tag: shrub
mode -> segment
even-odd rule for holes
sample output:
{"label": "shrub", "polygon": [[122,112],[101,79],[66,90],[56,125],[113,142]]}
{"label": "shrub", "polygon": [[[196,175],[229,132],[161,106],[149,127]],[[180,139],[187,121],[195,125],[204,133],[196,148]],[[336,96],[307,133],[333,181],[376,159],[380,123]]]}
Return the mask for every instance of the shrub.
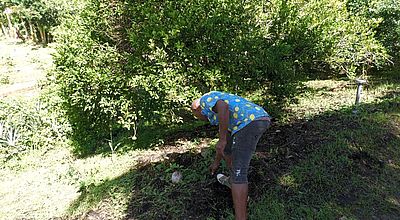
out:
{"label": "shrub", "polygon": [[379,21],[376,26],[375,24],[372,30],[376,31],[376,39],[379,40],[388,51],[391,56],[393,57],[393,61],[399,61],[400,57],[400,5],[399,1],[393,0],[375,0],[371,1],[361,0],[347,0],[347,6],[350,12],[355,15],[360,16],[366,19],[373,21]]}
{"label": "shrub", "polygon": [[142,125],[180,123],[192,99],[209,90],[222,90],[245,95],[257,90],[262,92],[260,102],[277,116],[295,96],[299,83],[314,70],[328,74],[341,72],[351,76],[368,73],[368,69],[382,65],[387,61],[386,49],[375,38],[376,28],[380,20],[374,20],[348,13],[345,2],[339,0],[285,1],[281,0],[263,1],[244,1],[234,0],[166,1],[154,0],[134,2],[126,0],[115,1],[91,0],[78,5],[63,22],[57,33],[58,53],[55,58],[57,67],[56,80],[61,89],[67,116],[73,128],[73,137],[80,153],[93,152],[111,136],[122,131],[129,132],[133,139]]}
{"label": "shrub", "polygon": [[[271,1],[268,6],[269,11],[266,11],[264,17],[264,24],[270,24],[265,30],[265,35],[272,32],[275,37],[273,40],[289,46],[291,50],[289,53],[299,70],[306,73],[312,70],[322,71],[327,69],[334,73],[342,72],[352,76],[365,74],[368,69],[372,67],[384,65],[387,60],[387,55],[385,49],[375,38],[375,32],[372,28],[377,26],[378,22],[374,20],[368,20],[362,17],[352,16],[348,12],[343,1],[314,0],[316,1]],[[276,23],[267,22],[272,20]]]}

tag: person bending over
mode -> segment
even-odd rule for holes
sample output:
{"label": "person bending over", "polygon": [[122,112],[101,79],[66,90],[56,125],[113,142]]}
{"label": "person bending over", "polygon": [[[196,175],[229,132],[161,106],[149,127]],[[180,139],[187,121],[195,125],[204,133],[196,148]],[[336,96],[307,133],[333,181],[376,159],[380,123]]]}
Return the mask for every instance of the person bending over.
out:
{"label": "person bending over", "polygon": [[[212,91],[205,94],[200,98],[193,101],[191,108],[195,117],[201,120],[210,122],[213,125],[219,125],[219,139],[216,145],[216,158],[210,166],[211,173],[213,176],[219,166],[222,159],[225,159],[230,170],[230,178],[226,177],[227,185],[231,187],[232,196],[234,204],[235,216],[235,220],[243,220],[247,218],[248,179],[248,172],[250,161],[261,136],[271,124],[270,116],[263,108],[237,95],[216,91]],[[219,173],[217,177],[220,182],[224,176]]]}

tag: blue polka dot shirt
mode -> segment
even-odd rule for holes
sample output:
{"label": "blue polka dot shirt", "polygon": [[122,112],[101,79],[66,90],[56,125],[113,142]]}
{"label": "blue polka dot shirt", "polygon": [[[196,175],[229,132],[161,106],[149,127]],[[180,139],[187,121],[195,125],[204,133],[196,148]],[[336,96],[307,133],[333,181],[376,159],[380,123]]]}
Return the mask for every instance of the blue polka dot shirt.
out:
{"label": "blue polka dot shirt", "polygon": [[259,118],[266,117],[270,117],[268,113],[261,107],[239,96],[232,94],[221,92],[216,91],[212,91],[200,97],[200,103],[202,110],[202,114],[206,116],[212,125],[219,125],[218,114],[213,111],[212,109],[219,100],[221,100],[227,103],[229,107],[229,123],[228,130],[231,131],[232,135],[240,130],[253,121]]}

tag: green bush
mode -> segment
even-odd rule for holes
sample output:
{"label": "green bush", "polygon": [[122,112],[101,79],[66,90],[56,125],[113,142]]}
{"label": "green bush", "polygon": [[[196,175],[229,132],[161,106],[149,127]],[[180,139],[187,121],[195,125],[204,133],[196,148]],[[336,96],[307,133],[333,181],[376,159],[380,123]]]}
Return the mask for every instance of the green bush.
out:
{"label": "green bush", "polygon": [[344,2],[340,1],[316,0],[311,1],[295,1],[291,2],[281,1],[271,1],[267,7],[270,10],[265,12],[264,21],[265,24],[271,24],[271,20],[277,22],[264,29],[268,32],[266,34],[271,33],[276,36],[273,42],[282,41],[282,44],[289,45],[291,58],[299,69],[305,73],[315,69],[319,72],[327,69],[331,72],[336,73],[340,72],[352,76],[364,74],[372,67],[384,65],[387,61],[387,55],[385,49],[375,38],[375,31],[372,29],[377,26],[376,20],[368,20],[362,17],[352,16],[346,9]]}
{"label": "green bush", "polygon": [[[93,151],[106,141],[110,132],[117,132],[122,129],[131,130],[134,139],[138,127],[142,124],[151,123],[175,123],[181,121],[182,106],[188,105],[192,99],[210,88],[218,89],[227,88],[243,78],[237,77],[230,79],[221,67],[234,69],[235,65],[224,65],[230,62],[235,62],[237,52],[232,50],[237,46],[222,47],[222,42],[230,42],[242,30],[234,28],[245,23],[244,19],[233,22],[221,15],[230,10],[218,2],[207,1],[201,2],[208,4],[169,1],[165,2],[149,1],[139,4],[114,5],[106,1],[93,1],[85,5],[79,15],[72,15],[60,31],[58,37],[58,54],[55,58],[57,67],[57,82],[61,85],[68,115],[74,130],[73,137],[77,144],[83,146],[80,150]],[[122,20],[117,16],[132,18],[126,30],[117,27]],[[215,26],[221,23],[221,30],[225,29],[224,33],[213,33]],[[233,2],[228,5],[236,10],[243,10],[243,6],[236,6]],[[209,14],[209,19],[202,19],[203,13]],[[175,13],[175,8],[182,8],[182,13]],[[205,20],[196,24],[194,20]],[[185,13],[188,17],[181,16]]]}
{"label": "green bush", "polygon": [[398,62],[400,58],[400,2],[395,0],[375,0],[371,1],[363,0],[347,0],[347,6],[350,12],[355,15],[363,17],[369,20],[376,21],[377,24],[372,28],[376,31],[376,39],[380,41],[387,50],[392,57],[393,61]]}
{"label": "green bush", "polygon": [[[4,35],[11,37],[17,37],[23,40],[27,38],[31,39],[36,42],[47,43],[52,41],[53,37],[52,32],[54,27],[60,24],[62,18],[67,9],[70,2],[65,0],[0,0],[0,11],[2,12],[7,9],[11,9],[11,14],[9,14],[9,21],[5,13],[0,13],[0,19],[1,33]],[[14,31],[16,32],[17,36],[14,36]]]}
{"label": "green bush", "polygon": [[191,100],[203,93],[212,90],[223,90],[251,97],[255,90],[260,93],[259,103],[265,106],[275,117],[282,113],[284,108],[293,98],[301,81],[315,71],[331,74],[344,73],[352,77],[367,73],[371,68],[383,65],[387,62],[388,57],[385,49],[375,36],[380,21],[350,13],[345,2],[339,0],[285,1],[281,0],[263,1],[216,0],[182,1],[165,1],[153,0],[137,2],[126,0],[115,1],[89,0],[80,2],[64,21],[57,33],[58,53],[55,57],[57,67],[56,80],[61,89],[67,116],[73,128],[73,138],[80,153],[94,152],[112,136],[122,131],[128,132],[134,140],[142,125],[168,124],[182,122]]}
{"label": "green bush", "polygon": [[[141,112],[137,108],[144,97],[145,91],[137,82],[143,83],[138,75],[136,79],[122,73],[124,66],[121,55],[109,35],[112,29],[109,23],[110,14],[106,14],[109,5],[94,4],[87,3],[84,9],[78,8],[67,18],[62,29],[58,29],[58,52],[55,56],[55,63],[57,67],[55,74],[56,82],[61,86],[61,95],[64,99],[64,107],[73,130],[72,138],[76,144],[77,153],[84,154],[93,151],[103,144],[110,134],[123,128],[131,130],[135,133],[137,120]],[[105,12],[99,16],[98,11]]]}

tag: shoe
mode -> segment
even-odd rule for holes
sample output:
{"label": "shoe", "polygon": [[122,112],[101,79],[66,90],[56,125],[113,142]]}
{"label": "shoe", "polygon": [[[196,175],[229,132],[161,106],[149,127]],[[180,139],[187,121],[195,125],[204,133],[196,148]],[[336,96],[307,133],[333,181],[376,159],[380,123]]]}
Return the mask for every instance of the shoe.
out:
{"label": "shoe", "polygon": [[223,185],[227,186],[227,187],[231,188],[230,177],[226,176],[223,174],[217,174],[217,178],[218,182],[222,184]]}

